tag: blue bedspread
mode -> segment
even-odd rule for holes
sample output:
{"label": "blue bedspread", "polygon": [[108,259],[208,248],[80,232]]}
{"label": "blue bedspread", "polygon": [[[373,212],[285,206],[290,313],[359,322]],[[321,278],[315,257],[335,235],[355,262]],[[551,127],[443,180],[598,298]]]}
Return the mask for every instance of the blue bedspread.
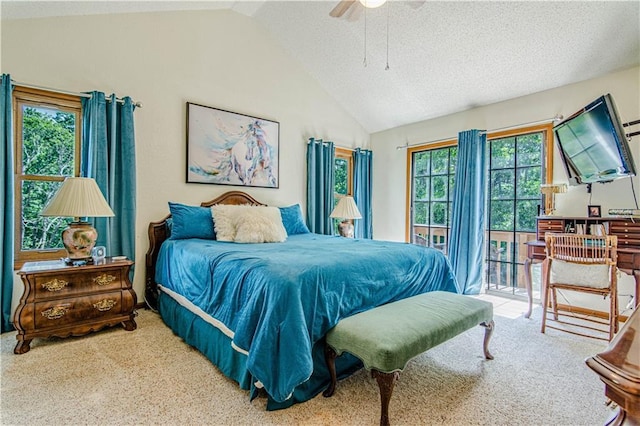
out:
{"label": "blue bedspread", "polygon": [[309,379],[313,371],[312,348],[340,319],[385,303],[430,291],[441,290],[461,293],[446,257],[439,251],[405,243],[352,239],[312,234],[290,235],[285,243],[243,244],[194,239],[165,241],[160,251],[157,264],[156,279],[159,284],[183,296],[231,330],[234,346],[247,353],[247,368],[275,401],[285,401],[290,397],[295,387]]}

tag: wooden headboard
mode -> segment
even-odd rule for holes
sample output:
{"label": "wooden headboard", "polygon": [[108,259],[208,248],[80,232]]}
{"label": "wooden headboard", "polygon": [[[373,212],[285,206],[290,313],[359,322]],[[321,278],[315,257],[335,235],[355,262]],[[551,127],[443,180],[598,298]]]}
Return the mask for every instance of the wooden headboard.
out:
{"label": "wooden headboard", "polygon": [[[161,244],[170,236],[167,220],[172,216],[170,214],[159,221],[151,222],[148,228],[149,248],[146,254],[145,299],[148,306],[152,309],[157,309],[157,303],[158,295],[157,284],[155,280],[155,272],[157,259]],[[241,191],[229,191],[212,200],[203,202],[199,205],[203,207],[210,207],[217,204],[234,205],[266,205],[259,202],[249,195]]]}

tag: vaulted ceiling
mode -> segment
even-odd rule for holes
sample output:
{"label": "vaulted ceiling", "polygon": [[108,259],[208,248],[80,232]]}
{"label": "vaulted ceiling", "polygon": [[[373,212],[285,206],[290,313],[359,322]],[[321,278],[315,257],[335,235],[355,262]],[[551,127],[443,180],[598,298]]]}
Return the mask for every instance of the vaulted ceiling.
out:
{"label": "vaulted ceiling", "polygon": [[340,19],[328,15],[339,1],[147,1],[109,2],[3,1],[0,10],[3,19],[106,13],[208,9],[231,9],[255,19],[357,120],[371,133],[565,85],[640,65],[640,1],[503,1],[390,1],[378,8],[366,10],[356,1]]}

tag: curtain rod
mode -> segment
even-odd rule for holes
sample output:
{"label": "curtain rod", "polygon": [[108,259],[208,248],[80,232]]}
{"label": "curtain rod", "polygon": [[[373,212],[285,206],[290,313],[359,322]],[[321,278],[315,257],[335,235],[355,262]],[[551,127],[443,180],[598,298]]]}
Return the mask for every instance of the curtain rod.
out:
{"label": "curtain rod", "polygon": [[[49,91],[57,93],[78,96],[86,98],[92,98],[91,94],[85,93],[80,93],[51,88],[48,87],[31,84],[16,81],[12,79],[12,84],[24,87]],[[133,102],[134,106],[138,108],[142,108],[142,102]],[[118,103],[122,103],[123,99],[119,98],[115,98]]]}
{"label": "curtain rod", "polygon": [[[334,142],[333,141],[335,149],[336,148],[339,148],[348,150],[355,151],[356,148],[365,149],[367,148],[357,147],[355,148],[338,145]],[[329,143],[331,141],[324,141],[323,139],[322,143],[325,144]],[[308,146],[309,142],[307,139],[307,144]],[[313,139],[317,141],[319,139]]]}
{"label": "curtain rod", "polygon": [[[555,121],[559,121],[563,119],[562,115],[558,114],[552,118],[531,122],[505,127],[489,130],[482,131],[479,133],[483,134],[514,129],[522,127],[526,127],[550,122]],[[426,142],[422,142],[411,144],[407,144],[396,147],[397,150],[409,148],[409,147],[425,145],[457,139],[457,136],[452,136],[454,137],[443,138]]]}

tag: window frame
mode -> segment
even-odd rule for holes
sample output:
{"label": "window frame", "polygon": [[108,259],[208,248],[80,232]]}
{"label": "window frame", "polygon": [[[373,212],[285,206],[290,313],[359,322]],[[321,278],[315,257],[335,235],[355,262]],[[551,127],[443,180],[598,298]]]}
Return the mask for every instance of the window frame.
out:
{"label": "window frame", "polygon": [[336,147],[335,150],[334,160],[341,159],[347,162],[347,194],[338,194],[335,190],[335,185],[334,188],[334,198],[339,199],[344,196],[353,196],[353,152],[355,151],[346,148]]}
{"label": "window frame", "polygon": [[405,242],[411,242],[412,226],[412,212],[411,208],[414,189],[413,184],[414,171],[413,168],[413,154],[418,152],[436,150],[436,149],[449,148],[457,146],[457,139],[453,139],[451,140],[442,141],[435,143],[429,143],[413,146],[407,148],[407,175],[406,182],[407,192],[406,196],[405,223]]}
{"label": "window frame", "polygon": [[[554,143],[553,123],[542,124],[513,128],[491,132],[487,132],[487,141],[495,139],[541,132],[544,133],[545,140],[544,155],[545,178],[547,182],[552,182],[553,178]],[[405,223],[405,242],[411,242],[412,225],[411,220],[411,207],[413,192],[413,176],[414,172],[412,159],[414,153],[418,152],[456,146],[458,146],[457,138],[430,143],[426,143],[412,146],[407,148],[406,163],[406,180],[405,178],[406,190]]]}
{"label": "window frame", "polygon": [[75,118],[75,128],[74,177],[80,176],[81,143],[82,127],[82,105],[80,96],[61,93],[15,85],[12,95],[12,103],[14,119],[14,208],[14,268],[19,270],[26,261],[52,260],[67,256],[64,248],[56,249],[22,250],[22,182],[27,181],[64,181],[65,176],[44,176],[23,174],[22,160],[23,154],[23,119],[22,106],[51,108],[74,114]]}

